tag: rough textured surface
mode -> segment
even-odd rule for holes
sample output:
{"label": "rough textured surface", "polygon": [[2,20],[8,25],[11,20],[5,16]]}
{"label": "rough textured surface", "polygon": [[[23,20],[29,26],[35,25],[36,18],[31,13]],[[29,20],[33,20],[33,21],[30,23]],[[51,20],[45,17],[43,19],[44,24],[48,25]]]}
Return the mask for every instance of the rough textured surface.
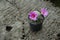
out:
{"label": "rough textured surface", "polygon": [[[22,26],[24,26],[25,30],[26,35],[27,34],[24,40],[26,39],[27,40],[55,40],[56,36],[56,34],[60,32],[60,8],[56,7],[53,6],[52,3],[48,2],[50,1],[36,0],[7,0],[9,1],[4,0],[0,0],[0,40],[23,40],[21,38],[22,34],[21,30],[22,32],[21,28],[22,30]],[[47,9],[49,13],[49,14],[45,19],[43,23],[43,29],[37,33],[35,34],[29,31],[29,25],[27,19],[28,12],[32,10],[40,10],[42,8],[47,8]],[[6,26],[9,25],[13,27],[11,31],[9,32],[6,31]],[[24,22],[24,25],[21,23]]]}

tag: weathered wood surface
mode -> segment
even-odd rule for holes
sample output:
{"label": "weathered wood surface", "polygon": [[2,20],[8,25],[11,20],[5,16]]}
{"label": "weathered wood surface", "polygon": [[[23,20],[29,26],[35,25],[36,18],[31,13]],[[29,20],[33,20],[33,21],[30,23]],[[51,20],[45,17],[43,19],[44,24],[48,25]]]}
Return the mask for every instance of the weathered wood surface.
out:
{"label": "weathered wood surface", "polygon": [[[8,0],[7,2],[6,0],[0,0],[0,40],[23,40],[20,38],[22,36],[21,30],[23,25],[25,29],[25,32],[27,35],[26,36],[25,38],[26,38],[26,40],[55,40],[56,34],[60,32],[60,8],[57,7],[53,7],[52,3],[49,2],[48,1],[43,1],[43,0]],[[32,10],[40,10],[41,8],[47,8],[48,11],[49,13],[49,15],[45,19],[43,23],[43,29],[36,34],[35,34],[31,32],[28,32],[29,31],[29,25],[27,19],[28,12]],[[13,27],[12,30],[10,32],[8,32],[5,30],[6,29],[6,25],[9,25]],[[22,23],[23,21],[26,23],[24,25]],[[28,33],[28,34],[27,34]]]}

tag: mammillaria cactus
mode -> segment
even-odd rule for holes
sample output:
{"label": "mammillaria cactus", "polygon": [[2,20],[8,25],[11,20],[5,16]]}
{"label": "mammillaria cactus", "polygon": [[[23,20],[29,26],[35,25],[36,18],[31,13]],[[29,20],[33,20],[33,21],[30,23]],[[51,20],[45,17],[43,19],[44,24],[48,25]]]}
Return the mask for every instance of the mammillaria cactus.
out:
{"label": "mammillaria cactus", "polygon": [[39,11],[33,11],[29,12],[28,17],[30,23],[38,24],[38,23],[42,22],[43,18],[47,16],[48,14],[48,12],[46,8],[42,8],[39,13]]}

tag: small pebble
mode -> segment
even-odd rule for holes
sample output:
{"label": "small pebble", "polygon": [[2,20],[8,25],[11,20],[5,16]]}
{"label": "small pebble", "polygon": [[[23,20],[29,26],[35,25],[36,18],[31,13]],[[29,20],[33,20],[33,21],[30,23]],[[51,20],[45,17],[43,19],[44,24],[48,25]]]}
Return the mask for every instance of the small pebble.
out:
{"label": "small pebble", "polygon": [[24,23],[25,22],[21,23],[24,24]]}
{"label": "small pebble", "polygon": [[60,33],[59,34],[58,32],[57,37],[60,37]]}
{"label": "small pebble", "polygon": [[25,35],[22,35],[21,39],[24,39]]}
{"label": "small pebble", "polygon": [[60,40],[60,32],[59,34],[58,32],[57,37],[55,40]]}
{"label": "small pebble", "polygon": [[7,32],[11,31],[12,27],[10,26],[6,26],[6,31],[9,31]]}

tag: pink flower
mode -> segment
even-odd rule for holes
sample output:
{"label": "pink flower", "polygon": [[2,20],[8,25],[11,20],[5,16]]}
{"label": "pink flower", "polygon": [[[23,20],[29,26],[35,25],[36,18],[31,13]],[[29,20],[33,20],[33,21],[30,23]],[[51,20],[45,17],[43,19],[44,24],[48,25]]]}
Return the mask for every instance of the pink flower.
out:
{"label": "pink flower", "polygon": [[40,12],[36,11],[32,11],[30,12],[28,18],[29,16],[29,19],[36,21],[38,16],[38,13]]}
{"label": "pink flower", "polygon": [[42,8],[41,11],[41,13],[45,18],[48,14],[48,12],[46,8]]}

